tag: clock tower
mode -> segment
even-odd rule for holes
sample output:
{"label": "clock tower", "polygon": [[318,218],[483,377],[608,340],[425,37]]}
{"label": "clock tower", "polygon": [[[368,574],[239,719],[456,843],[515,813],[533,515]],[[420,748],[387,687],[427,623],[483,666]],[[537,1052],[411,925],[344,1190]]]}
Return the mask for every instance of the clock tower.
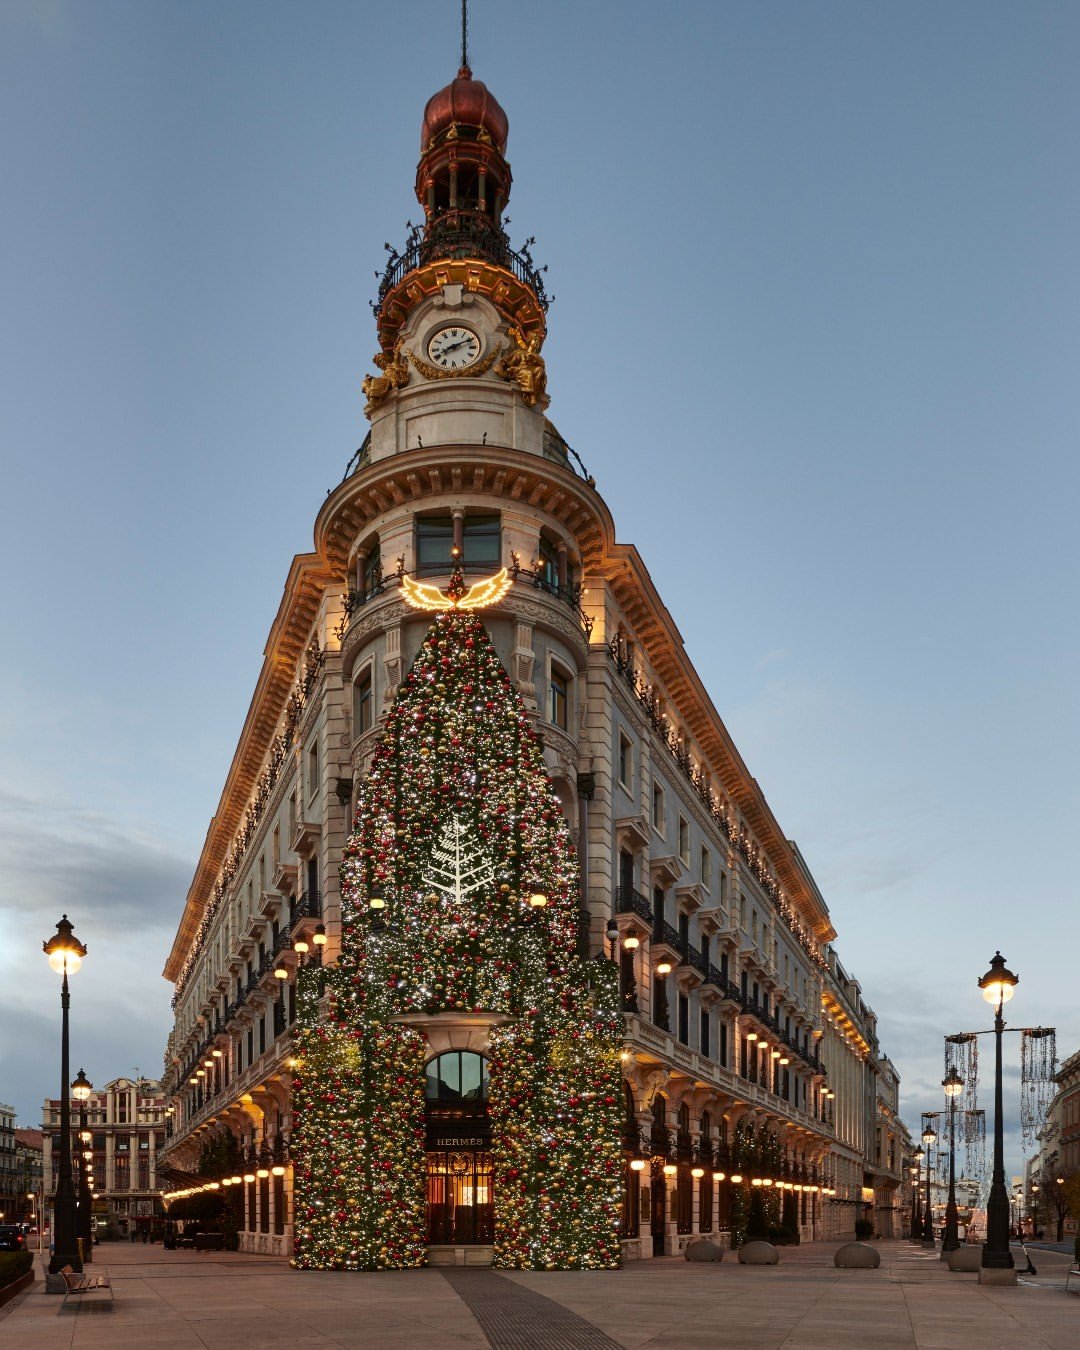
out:
{"label": "clock tower", "polygon": [[365,378],[366,412],[371,421],[370,462],[427,446],[467,445],[516,449],[543,455],[545,442],[546,376],[542,354],[548,302],[541,275],[526,248],[513,250],[502,225],[513,177],[506,156],[508,117],[486,86],[463,64],[452,82],[429,99],[424,112],[415,190],[425,217],[412,229],[403,251],[392,250],[376,301],[379,373]]}

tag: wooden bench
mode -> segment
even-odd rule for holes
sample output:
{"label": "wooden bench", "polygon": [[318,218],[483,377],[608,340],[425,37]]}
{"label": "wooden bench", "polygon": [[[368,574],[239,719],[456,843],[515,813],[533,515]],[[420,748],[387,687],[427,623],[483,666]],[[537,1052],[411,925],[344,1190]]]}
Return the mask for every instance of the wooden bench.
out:
{"label": "wooden bench", "polygon": [[[1065,1288],[1066,1292],[1070,1292],[1070,1283],[1074,1277],[1080,1280],[1080,1262],[1074,1262],[1070,1267],[1067,1273]],[[1080,1288],[1072,1292],[1080,1293]]]}
{"label": "wooden bench", "polygon": [[76,1272],[69,1266],[64,1266],[60,1272],[64,1280],[66,1288],[61,1307],[58,1311],[62,1311],[69,1298],[101,1290],[108,1290],[111,1302],[115,1303],[115,1297],[108,1275],[88,1275]]}

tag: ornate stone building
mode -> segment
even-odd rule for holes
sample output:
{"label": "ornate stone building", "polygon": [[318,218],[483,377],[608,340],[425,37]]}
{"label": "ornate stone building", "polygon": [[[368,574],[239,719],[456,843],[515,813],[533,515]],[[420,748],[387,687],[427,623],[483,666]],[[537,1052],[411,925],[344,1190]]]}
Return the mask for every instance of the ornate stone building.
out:
{"label": "ornate stone building", "polygon": [[[153,1228],[162,1215],[158,1174],[158,1151],[164,1144],[171,1112],[160,1081],[121,1077],[92,1092],[84,1105],[89,1141],[79,1141],[81,1110],[80,1102],[72,1102],[73,1146],[77,1169],[82,1154],[89,1152],[93,1183],[92,1215],[98,1233],[121,1237]],[[50,1208],[59,1160],[61,1104],[58,1099],[44,1102],[42,1131],[44,1142],[43,1179],[47,1202]]]}
{"label": "ornate stone building", "polygon": [[[627,1259],[677,1251],[694,1233],[738,1228],[753,1185],[773,1194],[772,1215],[808,1237],[852,1231],[868,1176],[877,1174],[876,1019],[834,957],[830,913],[798,848],[786,837],[723,723],[636,548],[618,541],[608,503],[551,420],[544,362],[548,300],[530,253],[512,249],[501,224],[511,185],[505,112],[466,67],[425,108],[415,191],[425,217],[384,273],[377,300],[378,373],[363,382],[371,430],[317,516],[313,550],[293,560],[245,725],[189,891],[165,975],[175,986],[175,1027],[168,1042],[164,1082],[176,1118],[167,1163],[242,1188],[241,1247],[285,1253],[291,1251],[292,1034],[297,966],[335,960],[341,946],[339,867],[356,801],[391,706],[429,623],[408,602],[417,585],[445,588],[456,560],[470,583],[507,569],[509,592],[483,616],[495,648],[526,704],[577,848],[581,872],[581,950],[617,963],[625,1024],[622,1246]],[[429,1230],[433,1259],[485,1260],[484,1207],[490,1204],[483,1034],[474,1028],[443,1044],[429,1076]],[[459,1122],[449,1146],[438,1122],[450,1113]],[[208,1169],[224,1138],[232,1161]]]}

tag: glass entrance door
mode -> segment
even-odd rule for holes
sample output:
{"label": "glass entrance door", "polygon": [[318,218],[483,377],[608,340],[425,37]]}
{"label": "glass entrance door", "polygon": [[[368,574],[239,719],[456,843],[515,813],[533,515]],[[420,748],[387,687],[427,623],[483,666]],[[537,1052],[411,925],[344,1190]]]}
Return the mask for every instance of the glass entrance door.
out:
{"label": "glass entrance door", "polygon": [[427,1153],[427,1240],[428,1244],[490,1244],[493,1240],[492,1162],[490,1153],[477,1150]]}

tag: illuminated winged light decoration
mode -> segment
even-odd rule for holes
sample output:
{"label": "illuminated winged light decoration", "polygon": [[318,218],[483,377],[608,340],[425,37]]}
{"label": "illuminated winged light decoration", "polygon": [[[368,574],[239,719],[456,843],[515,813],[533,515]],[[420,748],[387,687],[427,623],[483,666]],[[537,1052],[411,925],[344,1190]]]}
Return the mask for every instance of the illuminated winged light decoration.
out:
{"label": "illuminated winged light decoration", "polygon": [[497,603],[505,596],[513,582],[505,567],[492,576],[481,580],[466,588],[463,581],[460,566],[456,566],[446,593],[436,585],[417,582],[405,574],[401,577],[402,598],[413,608],[431,612],[454,610],[474,610],[488,607]]}

